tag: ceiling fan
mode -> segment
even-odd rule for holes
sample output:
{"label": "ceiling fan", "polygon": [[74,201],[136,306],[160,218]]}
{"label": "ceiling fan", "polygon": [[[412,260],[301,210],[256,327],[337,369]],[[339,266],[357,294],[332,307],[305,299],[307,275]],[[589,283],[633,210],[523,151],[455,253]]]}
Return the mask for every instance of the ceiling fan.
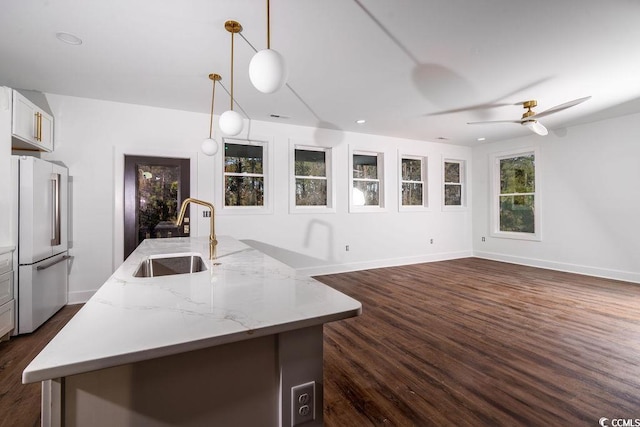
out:
{"label": "ceiling fan", "polygon": [[540,113],[536,113],[531,109],[537,106],[537,100],[531,100],[515,104],[516,105],[522,105],[525,111],[520,120],[506,120],[490,121],[468,122],[468,124],[481,124],[504,123],[514,123],[523,125],[529,128],[533,132],[542,136],[549,134],[547,128],[536,119],[547,116],[577,105],[588,100],[592,96],[582,97],[550,108]]}

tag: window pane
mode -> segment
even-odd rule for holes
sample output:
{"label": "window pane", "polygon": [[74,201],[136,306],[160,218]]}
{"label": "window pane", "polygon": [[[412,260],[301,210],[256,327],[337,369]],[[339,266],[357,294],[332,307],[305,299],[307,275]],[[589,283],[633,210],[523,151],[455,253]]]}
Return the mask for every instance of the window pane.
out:
{"label": "window pane", "polygon": [[422,181],[422,171],[421,164],[422,166],[422,161],[418,159],[402,159],[402,180],[409,181]]}
{"label": "window pane", "polygon": [[535,169],[534,154],[526,156],[521,156],[500,160],[500,194],[511,193],[530,193],[535,191]]}
{"label": "window pane", "polygon": [[378,179],[377,168],[377,156],[367,155],[353,155],[353,168],[354,166],[353,175],[354,178],[369,179]]}
{"label": "window pane", "polygon": [[500,196],[500,231],[518,232],[531,233],[535,233],[534,214],[534,195],[524,195],[522,196]]}
{"label": "window pane", "polygon": [[461,185],[445,185],[445,205],[458,206],[462,206],[462,189]]}
{"label": "window pane", "polygon": [[259,177],[225,176],[225,206],[263,206],[264,202],[264,178]]}
{"label": "window pane", "polygon": [[225,172],[232,173],[242,173],[263,174],[263,146],[258,146],[237,144],[225,143]]}
{"label": "window pane", "polygon": [[139,242],[147,238],[180,236],[180,228],[174,224],[177,219],[179,207],[178,203],[180,183],[180,167],[167,165],[136,164],[138,179],[136,184],[138,209],[137,221],[138,237]]}
{"label": "window pane", "polygon": [[323,179],[296,179],[296,206],[327,206],[327,181]]}
{"label": "window pane", "polygon": [[355,181],[353,184],[353,204],[357,206],[379,206],[379,183],[376,181]]}
{"label": "window pane", "polygon": [[423,203],[422,193],[423,187],[421,183],[402,183],[402,206],[421,206]]}
{"label": "window pane", "polygon": [[460,163],[445,162],[444,166],[445,170],[445,182],[450,183],[461,183],[460,176]]}
{"label": "window pane", "polygon": [[307,176],[326,177],[326,163],[325,159],[326,154],[324,151],[304,150],[295,149],[295,176]]}

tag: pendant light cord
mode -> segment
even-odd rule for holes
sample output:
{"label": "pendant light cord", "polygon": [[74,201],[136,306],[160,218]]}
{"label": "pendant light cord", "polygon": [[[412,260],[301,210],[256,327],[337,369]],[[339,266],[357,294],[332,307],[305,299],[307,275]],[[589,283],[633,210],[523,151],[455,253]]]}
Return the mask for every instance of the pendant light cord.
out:
{"label": "pendant light cord", "polygon": [[271,1],[267,0],[267,49],[270,49],[270,2]]}
{"label": "pendant light cord", "polygon": [[233,98],[234,88],[234,32],[232,32],[231,35],[231,80],[230,84],[231,88],[230,101],[230,110],[233,111],[233,102],[234,96]]}
{"label": "pendant light cord", "polygon": [[211,105],[210,122],[210,128],[209,139],[212,139],[212,129],[214,112],[214,108],[215,90],[215,86],[216,80],[212,78],[213,82],[212,99]]}

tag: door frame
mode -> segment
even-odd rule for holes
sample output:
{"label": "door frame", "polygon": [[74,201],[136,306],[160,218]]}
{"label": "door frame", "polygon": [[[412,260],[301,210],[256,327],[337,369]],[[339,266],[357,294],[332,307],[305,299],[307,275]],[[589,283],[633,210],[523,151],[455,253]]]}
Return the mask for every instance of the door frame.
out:
{"label": "door frame", "polygon": [[[136,156],[161,157],[189,159],[190,163],[190,193],[191,197],[197,197],[198,192],[197,183],[198,172],[197,167],[198,152],[191,152],[149,148],[141,147],[122,147],[114,146],[114,201],[113,248],[112,271],[113,271],[124,262],[124,185],[125,155]],[[190,224],[190,235],[194,236],[198,236],[198,221],[192,220]],[[196,212],[193,204],[189,204],[191,218],[196,218]]]}

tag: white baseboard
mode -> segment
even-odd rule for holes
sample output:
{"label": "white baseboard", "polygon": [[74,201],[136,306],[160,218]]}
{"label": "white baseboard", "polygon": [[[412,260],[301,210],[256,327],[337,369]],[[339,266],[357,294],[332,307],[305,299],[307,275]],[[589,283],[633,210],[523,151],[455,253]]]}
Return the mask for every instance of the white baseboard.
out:
{"label": "white baseboard", "polygon": [[350,263],[327,265],[299,268],[295,269],[297,273],[308,276],[316,276],[328,274],[335,274],[363,270],[414,264],[428,262],[442,261],[447,260],[471,257],[473,251],[461,251],[457,252],[450,252],[399,258],[387,259]]}
{"label": "white baseboard", "polygon": [[572,273],[636,283],[640,283],[640,273],[623,271],[589,266],[566,263],[530,258],[513,256],[502,254],[488,252],[474,251],[473,256],[479,258],[529,266]]}
{"label": "white baseboard", "polygon": [[92,290],[88,291],[77,291],[68,293],[68,305],[78,304],[85,303],[94,295],[97,290]]}

